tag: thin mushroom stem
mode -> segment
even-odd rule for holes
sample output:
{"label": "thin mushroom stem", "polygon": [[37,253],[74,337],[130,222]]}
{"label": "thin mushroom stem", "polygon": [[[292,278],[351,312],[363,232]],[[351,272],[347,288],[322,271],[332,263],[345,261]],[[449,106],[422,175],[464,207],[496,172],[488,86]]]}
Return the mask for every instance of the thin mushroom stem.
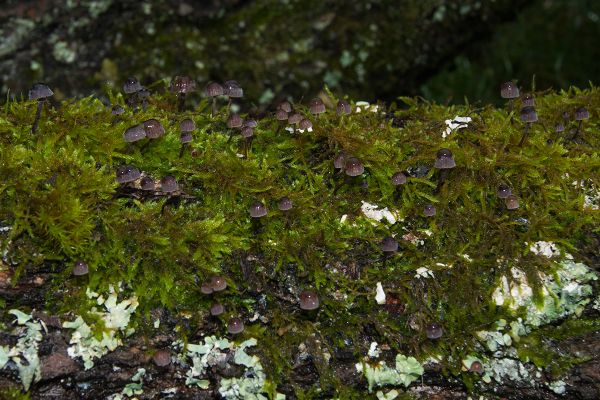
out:
{"label": "thin mushroom stem", "polygon": [[529,130],[531,123],[526,123],[525,127],[524,132],[518,145],[521,148],[524,143],[526,138],[527,138]]}
{"label": "thin mushroom stem", "polygon": [[231,107],[232,103],[232,99],[233,98],[229,97],[227,109],[227,113],[229,114]]}
{"label": "thin mushroom stem", "polygon": [[214,116],[216,113],[216,97],[213,97],[212,101],[212,105],[211,116]]}
{"label": "thin mushroom stem", "polygon": [[181,158],[182,157],[185,150],[187,146],[187,143],[182,143],[179,154],[179,158]]}
{"label": "thin mushroom stem", "polygon": [[178,112],[183,112],[185,103],[185,93],[181,93],[178,98],[178,104],[177,106]]}
{"label": "thin mushroom stem", "polygon": [[38,103],[36,112],[34,122],[32,126],[32,134],[36,134],[35,133],[37,130],[38,124],[43,106],[44,100],[39,100]]}
{"label": "thin mushroom stem", "polygon": [[571,139],[571,140],[575,140],[577,138],[582,127],[583,122],[581,119],[578,124],[578,126],[576,130]]}
{"label": "thin mushroom stem", "polygon": [[440,172],[438,180],[438,183],[434,192],[436,194],[440,192],[443,185],[446,180],[448,173],[448,169],[441,169]]}

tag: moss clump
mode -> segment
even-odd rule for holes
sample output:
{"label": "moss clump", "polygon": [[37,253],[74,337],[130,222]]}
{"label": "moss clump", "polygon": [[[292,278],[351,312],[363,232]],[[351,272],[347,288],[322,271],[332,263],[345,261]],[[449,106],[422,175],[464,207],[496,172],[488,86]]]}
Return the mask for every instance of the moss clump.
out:
{"label": "moss clump", "polygon": [[[328,367],[333,354],[348,350],[356,356],[367,354],[369,339],[388,344],[390,350],[422,358],[441,353],[443,371],[460,375],[460,360],[479,345],[475,332],[491,327],[499,318],[513,319],[527,311],[494,304],[492,294],[503,279],[512,280],[514,267],[525,275],[535,296],[544,297],[543,275],[553,275],[559,260],[530,252],[530,242],[551,241],[578,260],[591,235],[598,235],[597,191],[600,186],[597,125],[600,117],[600,90],[591,89],[537,95],[537,111],[542,123],[532,125],[525,145],[517,146],[524,126],[503,108],[460,106],[447,107],[407,98],[387,109],[372,107],[339,118],[332,110],[315,118],[300,104],[295,110],[313,121],[313,129],[292,133],[281,129],[278,121],[270,117],[259,120],[247,158],[240,154],[247,142],[238,135],[230,141],[225,107],[213,116],[205,101],[191,111],[176,113],[173,99],[166,95],[151,96],[145,110],[130,110],[115,118],[108,107],[92,97],[63,103],[57,108],[47,110],[36,135],[31,134],[33,102],[7,102],[0,117],[0,175],[0,200],[1,246],[15,282],[42,269],[52,272],[49,309],[87,314],[86,289],[104,292],[119,280],[134,292],[144,313],[160,305],[192,317],[188,326],[201,324],[215,298],[226,306],[221,321],[240,316],[247,321],[244,336],[257,337],[267,374],[280,384],[291,381],[291,361],[300,345],[305,346],[324,392],[338,392],[344,384]],[[178,192],[143,191],[136,182],[118,185],[115,173],[121,165],[132,165],[157,180],[169,174],[177,179]],[[559,121],[575,127],[562,116],[584,105],[592,117],[584,123],[577,142],[547,131]],[[124,143],[123,131],[152,117],[163,123],[167,133],[158,139]],[[333,161],[340,152],[359,159],[365,171],[354,177],[336,171]],[[187,150],[180,157],[179,120],[193,118],[197,128]],[[319,293],[320,309],[305,313],[298,308],[298,294],[307,287]],[[226,278],[227,291],[203,296],[199,287],[216,273]],[[450,149],[457,166],[449,170],[432,168],[440,148]],[[519,207],[511,211],[496,194],[499,185],[507,185],[519,199]],[[392,217],[375,221],[360,210],[365,202],[387,211]],[[445,120],[467,115],[473,120],[447,135]],[[399,242],[398,252],[384,255],[380,248],[381,239],[390,236]],[[89,266],[89,276],[72,278],[72,264],[83,259]],[[433,321],[443,328],[442,339],[428,340],[424,328]],[[261,201],[268,210],[265,217],[251,218],[248,207]],[[387,304],[375,303],[376,282],[382,282]],[[407,183],[395,187],[390,178],[399,171],[407,172]],[[279,212],[276,203],[284,196],[293,201],[293,209]],[[435,204],[436,214],[426,219],[422,214],[424,204]],[[297,393],[310,393],[312,385],[297,386]],[[183,337],[193,331],[182,324],[179,331]],[[119,94],[111,98],[113,104],[125,102]],[[225,324],[213,329],[224,335]],[[426,267],[427,275],[416,273]]]}

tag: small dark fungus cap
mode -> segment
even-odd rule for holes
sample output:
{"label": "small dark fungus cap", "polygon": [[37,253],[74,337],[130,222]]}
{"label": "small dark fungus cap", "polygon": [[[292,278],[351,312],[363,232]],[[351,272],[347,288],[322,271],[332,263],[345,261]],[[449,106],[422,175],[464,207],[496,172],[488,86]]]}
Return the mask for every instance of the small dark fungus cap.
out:
{"label": "small dark fungus cap", "polygon": [[287,113],[291,112],[292,111],[292,107],[290,103],[287,101],[282,101],[277,107],[278,110],[281,110],[286,112]]}
{"label": "small dark fungus cap", "polygon": [[212,281],[206,281],[204,282],[203,282],[200,288],[201,293],[209,295],[208,294],[214,293],[213,292]]}
{"label": "small dark fungus cap", "polygon": [[443,334],[443,329],[439,324],[435,323],[430,323],[426,328],[426,334],[428,339],[439,339]]}
{"label": "small dark fungus cap", "polygon": [[343,169],[345,166],[346,157],[346,153],[342,151],[337,154],[334,160],[334,167],[337,169]]}
{"label": "small dark fungus cap", "polygon": [[301,114],[295,113],[293,114],[291,114],[288,118],[288,123],[291,124],[297,125],[303,118]]}
{"label": "small dark fungus cap", "polygon": [[524,95],[523,94],[522,102],[522,106],[525,107],[531,107],[535,106],[535,99],[533,95],[534,94],[528,93]]}
{"label": "small dark fungus cap", "polygon": [[510,194],[505,200],[505,202],[507,209],[511,210],[518,209],[519,207],[519,200],[517,196]]}
{"label": "small dark fungus cap", "polygon": [[243,97],[243,90],[237,81],[233,80],[229,80],[223,83],[223,94],[231,98],[239,98]]}
{"label": "small dark fungus cap", "polygon": [[287,211],[291,209],[292,209],[293,205],[292,200],[287,197],[283,197],[279,200],[278,205],[278,209],[282,211]]}
{"label": "small dark fungus cap", "polygon": [[155,139],[161,137],[165,132],[163,125],[156,119],[152,118],[145,121],[142,124],[147,137],[151,139]]}
{"label": "small dark fungus cap", "polygon": [[171,83],[171,91],[180,94],[184,94],[192,92],[196,90],[196,82],[188,76],[176,76]]}
{"label": "small dark fungus cap", "polygon": [[88,265],[83,261],[79,260],[75,262],[73,269],[73,275],[78,276],[80,276],[88,274],[89,270]]}
{"label": "small dark fungus cap", "polygon": [[310,112],[313,114],[320,114],[325,112],[326,110],[325,104],[323,102],[320,98],[314,98],[310,101],[309,106]]}
{"label": "small dark fungus cap", "polygon": [[125,141],[126,142],[130,143],[138,141],[143,139],[146,137],[146,133],[144,128],[142,124],[138,124],[127,129],[124,133],[123,137]]}
{"label": "small dark fungus cap", "polygon": [[216,82],[211,82],[206,86],[205,91],[206,95],[209,97],[213,97],[220,96],[224,94],[224,90],[222,85]]}
{"label": "small dark fungus cap", "polygon": [[231,334],[238,334],[244,331],[244,324],[242,320],[239,318],[235,317],[228,320],[228,332]]}
{"label": "small dark fungus cap", "polygon": [[150,176],[146,176],[142,178],[140,182],[140,186],[142,190],[152,191],[156,190],[156,184],[154,179]]}
{"label": "small dark fungus cap", "polygon": [[191,132],[182,132],[180,135],[180,142],[183,144],[189,143],[193,141],[193,136]]}
{"label": "small dark fungus cap", "polygon": [[300,121],[298,127],[300,128],[298,129],[305,130],[312,129],[313,126],[311,121],[308,119],[305,118]]}
{"label": "small dark fungus cap", "polygon": [[382,251],[388,253],[396,252],[398,249],[398,242],[392,237],[389,236],[384,238],[381,240],[380,245]]}
{"label": "small dark fungus cap", "polygon": [[284,111],[286,110],[278,109],[275,114],[275,118],[279,121],[286,121],[288,118],[288,112]]}
{"label": "small dark fungus cap", "polygon": [[217,316],[223,314],[225,310],[224,306],[220,303],[215,303],[211,306],[210,310],[210,314],[213,316]]}
{"label": "small dark fungus cap", "polygon": [[177,182],[174,176],[170,175],[166,175],[168,176],[163,177],[160,182],[161,190],[162,192],[169,193],[174,192],[179,190],[179,187]]}
{"label": "small dark fungus cap", "polygon": [[238,114],[230,114],[227,121],[227,127],[231,129],[236,128],[240,128],[243,124],[244,121],[242,117]]}
{"label": "small dark fungus cap", "polygon": [[224,277],[222,276],[218,276],[218,275],[212,277],[210,283],[213,290],[213,291],[217,292],[226,289],[227,285],[227,283]]}
{"label": "small dark fungus cap", "polygon": [[559,123],[555,125],[555,131],[556,133],[560,133],[564,132],[565,128],[564,124],[560,123]]}
{"label": "small dark fungus cap", "polygon": [[135,166],[129,165],[125,165],[127,166],[122,166],[117,168],[116,175],[117,182],[121,184],[131,182],[136,180],[140,178],[141,174],[139,170]]}
{"label": "small dark fungus cap", "polygon": [[180,131],[183,132],[192,132],[194,131],[196,127],[195,123],[192,119],[188,118],[186,118],[180,122]]}
{"label": "small dark fungus cap", "polygon": [[112,115],[120,115],[124,113],[125,112],[124,108],[120,105],[117,104],[112,107]]}
{"label": "small dark fungus cap", "polygon": [[453,168],[457,165],[454,160],[452,152],[448,149],[444,148],[438,151],[436,157],[435,164],[434,162],[434,167],[440,169],[449,169]]}
{"label": "small dark fungus cap", "polygon": [[521,109],[520,113],[521,121],[527,123],[533,123],[538,121],[538,117],[534,107],[532,106],[526,106]]}
{"label": "small dark fungus cap", "polygon": [[253,136],[254,135],[253,130],[253,128],[248,126],[244,126],[246,127],[242,127],[241,132],[242,137],[247,138],[249,138]]}
{"label": "small dark fungus cap", "polygon": [[514,82],[510,81],[502,84],[500,90],[501,88],[501,97],[505,99],[512,99],[517,98],[520,96],[520,92],[518,88]]}
{"label": "small dark fungus cap", "polygon": [[28,93],[29,99],[30,100],[43,100],[49,97],[53,96],[54,92],[46,85],[42,83],[37,83],[32,86]]}
{"label": "small dark fungus cap", "polygon": [[143,88],[139,81],[134,77],[130,77],[132,78],[127,79],[124,84],[123,87],[123,91],[127,94],[132,94],[138,92],[143,89]]}
{"label": "small dark fungus cap", "polygon": [[336,107],[336,111],[339,116],[352,113],[351,112],[351,107],[349,103],[347,101],[343,100],[339,100]]}
{"label": "small dark fungus cap", "polygon": [[406,183],[407,182],[407,178],[405,174],[402,172],[396,172],[391,178],[391,183],[395,186],[402,185]]}
{"label": "small dark fungus cap", "polygon": [[575,118],[575,120],[580,121],[584,120],[589,119],[590,115],[589,116],[589,111],[585,108],[583,107],[581,107],[576,109],[574,114]]}
{"label": "small dark fungus cap", "polygon": [[259,218],[267,215],[267,209],[265,205],[261,202],[256,202],[251,205],[249,209],[250,215],[253,218]]}
{"label": "small dark fungus cap", "polygon": [[300,308],[303,310],[313,310],[318,308],[320,303],[319,302],[318,294],[313,291],[305,290],[301,292],[299,297],[300,301]]}
{"label": "small dark fungus cap", "polygon": [[473,361],[470,366],[469,368],[469,372],[473,372],[479,374],[483,374],[484,372],[484,368],[481,362],[477,361]]}
{"label": "small dark fungus cap", "polygon": [[498,198],[506,199],[507,197],[511,195],[512,191],[511,190],[507,185],[501,184],[498,188],[496,193]]}
{"label": "small dark fungus cap", "polygon": [[364,167],[362,163],[356,158],[352,157],[346,160],[344,168],[345,168],[345,173],[349,176],[358,176],[364,173]]}
{"label": "small dark fungus cap", "polygon": [[437,211],[435,206],[431,204],[428,204],[424,206],[423,213],[424,216],[429,217],[435,216]]}
{"label": "small dark fungus cap", "polygon": [[258,124],[256,120],[252,119],[247,119],[246,121],[245,119],[242,126],[244,127],[247,127],[256,128]]}
{"label": "small dark fungus cap", "polygon": [[166,349],[157,350],[153,357],[153,362],[159,367],[164,367],[168,366],[171,362],[171,352]]}

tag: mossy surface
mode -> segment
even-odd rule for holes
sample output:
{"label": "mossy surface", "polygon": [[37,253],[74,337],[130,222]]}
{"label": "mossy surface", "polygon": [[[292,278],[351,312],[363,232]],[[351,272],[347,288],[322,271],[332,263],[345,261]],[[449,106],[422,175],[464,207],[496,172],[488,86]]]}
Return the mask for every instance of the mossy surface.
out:
{"label": "mossy surface", "polygon": [[[256,337],[267,376],[277,385],[289,385],[299,398],[319,397],[318,393],[342,393],[347,399],[367,389],[364,385],[349,389],[329,365],[329,357],[348,352],[358,359],[366,354],[371,341],[385,343],[393,353],[411,354],[421,360],[440,354],[443,373],[461,375],[460,361],[479,345],[475,332],[488,329],[500,318],[511,319],[527,311],[498,307],[491,298],[501,279],[517,267],[524,272],[537,297],[542,295],[541,274],[552,276],[559,263],[530,251],[530,244],[542,240],[555,242],[561,250],[590,265],[598,262],[598,253],[587,249],[600,228],[597,204],[588,203],[600,186],[600,134],[600,90],[595,88],[557,93],[539,93],[536,100],[540,123],[534,124],[523,146],[517,146],[524,128],[517,115],[504,108],[460,106],[447,107],[407,98],[386,109],[364,110],[340,118],[331,110],[315,119],[301,104],[294,107],[313,122],[314,130],[291,133],[271,117],[259,120],[248,156],[243,158],[243,139],[225,129],[226,108],[212,116],[207,102],[180,113],[175,111],[175,100],[167,95],[151,96],[148,108],[113,116],[108,106],[91,97],[45,108],[36,135],[30,134],[36,102],[5,102],[0,117],[0,210],[2,265],[17,285],[20,277],[44,271],[51,275],[46,292],[47,312],[88,315],[91,304],[85,295],[87,288],[104,293],[112,283],[121,282],[139,299],[141,313],[133,317],[145,335],[152,335],[148,314],[159,306],[189,317],[178,325],[178,335],[210,334],[225,335],[227,318],[239,315],[247,321],[243,337]],[[133,165],[157,180],[168,174],[175,176],[182,192],[142,191],[137,184],[117,185],[114,172],[120,165]],[[151,118],[159,119],[168,132],[161,138],[126,144],[122,135],[127,128]],[[301,343],[307,346],[317,381],[293,384],[293,360]],[[334,168],[333,159],[341,151],[359,158],[366,170],[360,177],[348,177]],[[361,210],[362,201],[390,209],[398,222],[368,220]],[[197,122],[193,141],[180,158],[179,121],[187,117]],[[226,276],[228,290],[212,295],[200,294],[201,283],[216,273]],[[549,366],[545,352],[524,348],[541,343],[535,334],[522,343],[521,352],[542,368]],[[302,289],[314,289],[321,299],[318,311],[302,312],[297,301]],[[445,173],[433,167],[439,148],[451,149],[457,166]],[[495,192],[500,184],[508,185],[521,201],[518,210],[509,210]],[[582,105],[591,112],[576,140],[571,140],[578,123],[563,117]],[[443,139],[444,121],[458,115],[472,117],[472,122]],[[206,324],[208,309],[215,298],[225,304],[224,324]],[[378,243],[388,235],[401,242],[398,253],[384,257]],[[251,219],[248,207],[259,200],[269,209],[266,217]],[[72,278],[72,267],[77,260],[85,260],[90,268],[89,276]],[[435,322],[445,330],[440,340],[427,340],[425,326]],[[389,178],[397,171],[406,171],[408,183],[394,188]],[[382,305],[375,303],[375,283],[382,282],[388,300]],[[278,211],[276,202],[285,195],[294,202],[292,211]],[[423,216],[423,206],[432,203],[438,211],[431,219]],[[553,126],[560,121],[568,127],[562,135],[555,134]],[[421,266],[433,273],[429,279],[415,276]],[[18,299],[10,299],[9,309],[23,306]],[[113,104],[125,104],[121,95],[112,95]]]}

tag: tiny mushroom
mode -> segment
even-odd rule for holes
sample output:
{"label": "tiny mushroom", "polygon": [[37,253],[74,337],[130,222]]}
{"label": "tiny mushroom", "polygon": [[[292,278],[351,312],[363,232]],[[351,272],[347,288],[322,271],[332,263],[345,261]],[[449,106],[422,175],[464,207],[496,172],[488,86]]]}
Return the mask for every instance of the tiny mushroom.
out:
{"label": "tiny mushroom", "polygon": [[288,118],[288,123],[293,125],[297,125],[303,118],[301,114],[295,113],[293,114],[291,114]]}
{"label": "tiny mushroom", "polygon": [[407,182],[407,178],[405,174],[402,172],[396,172],[391,178],[391,183],[395,186],[402,185],[406,183]]}
{"label": "tiny mushroom", "polygon": [[132,143],[143,139],[146,137],[146,132],[143,125],[142,124],[138,124],[128,128],[124,133],[123,135],[124,141],[128,143]]}
{"label": "tiny mushroom", "polygon": [[222,290],[226,289],[227,285],[227,283],[224,277],[222,276],[218,276],[218,275],[212,277],[210,283],[212,288],[214,292],[222,291]]}
{"label": "tiny mushroom", "polygon": [[244,121],[242,117],[238,114],[229,114],[229,116],[226,124],[228,128],[232,129],[234,128],[238,128],[242,127]]}
{"label": "tiny mushroom", "polygon": [[53,96],[54,92],[46,85],[42,83],[35,83],[29,91],[28,96],[30,100],[38,100],[36,112],[34,119],[34,122],[32,126],[32,135],[36,132],[41,113],[45,100],[49,97]]}
{"label": "tiny mushroom", "polygon": [[336,111],[339,116],[345,115],[351,113],[351,107],[349,103],[347,101],[343,100],[339,100],[336,107]]}
{"label": "tiny mushroom", "polygon": [[277,107],[278,110],[281,110],[287,112],[285,113],[290,113],[292,110],[291,104],[287,101],[282,101]]}
{"label": "tiny mushroom", "polygon": [[253,128],[249,126],[243,126],[240,132],[242,137],[247,138],[245,139],[251,138],[254,134]]}
{"label": "tiny mushroom", "polygon": [[142,90],[143,88],[139,81],[134,77],[130,77],[124,82],[123,89],[124,93],[130,95],[138,92]]}
{"label": "tiny mushroom", "polygon": [[574,114],[575,118],[575,120],[579,122],[578,126],[572,139],[575,139],[578,135],[581,130],[584,119],[585,120],[589,119],[590,115],[589,116],[589,112],[585,107],[581,107],[576,109]]}
{"label": "tiny mushroom", "polygon": [[121,184],[128,183],[136,180],[140,178],[141,174],[139,170],[135,166],[129,165],[124,166],[117,167],[116,176],[117,182]]}
{"label": "tiny mushroom", "polygon": [[140,186],[142,190],[151,191],[157,190],[156,189],[156,184],[154,179],[150,176],[144,176],[140,181]]}
{"label": "tiny mushroom", "polygon": [[287,197],[287,196],[281,198],[278,203],[278,209],[281,211],[287,211],[291,209],[292,209],[293,205],[292,200]]}
{"label": "tiny mushroom", "polygon": [[317,97],[312,99],[309,104],[309,108],[311,113],[317,115],[321,114],[327,111],[324,103],[321,99]]}
{"label": "tiny mushroom", "polygon": [[286,110],[279,109],[277,110],[276,111],[275,116],[276,120],[281,121],[287,121],[288,119],[288,112],[284,111]]}
{"label": "tiny mushroom", "polygon": [[472,362],[469,368],[469,372],[473,372],[479,374],[483,374],[484,372],[484,368],[481,362],[476,360]]}
{"label": "tiny mushroom", "polygon": [[265,205],[261,202],[256,202],[251,205],[249,209],[250,215],[253,218],[259,218],[267,215],[267,209]]}
{"label": "tiny mushroom", "polygon": [[520,208],[519,207],[519,198],[516,196],[512,194],[509,194],[505,199],[505,203],[508,210],[512,210]]}
{"label": "tiny mushroom", "polygon": [[189,118],[185,118],[187,119],[183,119],[180,123],[180,131],[186,133],[193,132],[196,128],[195,122],[191,119]]}
{"label": "tiny mushroom", "polygon": [[239,98],[243,97],[243,90],[237,81],[233,80],[228,80],[223,83],[223,92],[222,94],[229,97],[230,98]]}
{"label": "tiny mushroom", "polygon": [[345,166],[346,153],[342,151],[340,151],[336,156],[334,159],[334,167],[337,169],[343,169]]}
{"label": "tiny mushroom", "polygon": [[526,106],[521,109],[520,113],[521,121],[525,123],[524,132],[519,143],[520,148],[523,144],[528,134],[531,124],[538,121],[538,117],[534,107],[532,106]]}
{"label": "tiny mushroom", "polygon": [[220,303],[213,303],[210,309],[210,314],[213,316],[217,316],[223,314],[225,310],[224,306]]}
{"label": "tiny mushroom", "polygon": [[170,193],[175,192],[179,190],[179,186],[174,176],[170,175],[166,175],[168,176],[163,177],[160,182],[161,191],[165,193]]}
{"label": "tiny mushroom", "polygon": [[151,139],[155,139],[161,137],[165,132],[163,125],[156,119],[152,118],[147,120],[142,123],[146,136]]}
{"label": "tiny mushroom", "polygon": [[518,88],[514,82],[510,81],[509,81],[502,84],[500,90],[501,88],[501,96],[502,98],[511,100],[519,97],[520,96],[520,92]]}
{"label": "tiny mushroom", "polygon": [[120,105],[118,104],[113,106],[111,111],[112,115],[118,116],[116,115],[122,115],[125,111],[125,109]]}
{"label": "tiny mushroom", "polygon": [[364,171],[364,167],[362,163],[356,158],[355,157],[351,157],[346,160],[344,168],[345,168],[345,173],[349,176],[353,176],[351,177],[362,175]]}
{"label": "tiny mushroom", "polygon": [[201,285],[200,289],[201,293],[209,295],[207,294],[209,294],[213,293],[213,289],[212,282],[210,281],[204,281]]}
{"label": "tiny mushroom", "polygon": [[428,339],[439,339],[443,334],[443,329],[440,324],[434,323],[432,323],[426,326],[426,334]]}
{"label": "tiny mushroom", "polygon": [[228,324],[228,332],[231,334],[238,334],[244,331],[244,325],[243,321],[239,318],[235,317],[229,319]]}
{"label": "tiny mushroom", "polygon": [[497,189],[497,190],[496,194],[498,198],[505,199],[512,194],[511,189],[507,185],[501,184]]}
{"label": "tiny mushroom", "polygon": [[434,167],[440,169],[450,169],[455,167],[456,165],[452,152],[448,148],[443,148],[438,151],[436,157],[435,164],[434,162]]}
{"label": "tiny mushroom", "polygon": [[213,116],[216,112],[216,97],[220,96],[224,94],[224,90],[223,86],[216,82],[211,82],[206,86],[205,91],[206,95],[211,98],[212,98],[212,110],[211,112]]}
{"label": "tiny mushroom", "polygon": [[299,123],[298,128],[303,131],[306,130],[310,132],[311,131],[313,126],[311,121],[309,119],[303,118]]}
{"label": "tiny mushroom", "polygon": [[397,251],[398,249],[398,243],[393,237],[389,236],[388,237],[384,237],[380,243],[381,250],[385,253],[393,253]]}
{"label": "tiny mushroom", "polygon": [[73,275],[78,276],[82,276],[88,274],[89,270],[88,265],[83,261],[79,260],[75,262],[73,269]]}
{"label": "tiny mushroom", "polygon": [[303,310],[314,310],[318,308],[320,303],[319,304],[319,299],[317,294],[313,291],[309,290],[305,290],[300,293],[299,299],[300,297],[300,308]]}
{"label": "tiny mushroom", "polygon": [[523,94],[522,102],[522,106],[525,107],[531,107],[535,106],[535,99],[533,95],[534,94],[528,93],[524,95]]}
{"label": "tiny mushroom", "polygon": [[426,206],[425,204],[423,211],[423,215],[427,217],[431,217],[436,215],[437,211],[435,206],[431,204],[427,204]]}
{"label": "tiny mushroom", "polygon": [[168,366],[171,362],[171,352],[167,349],[161,349],[157,351],[156,352],[153,357],[153,362],[159,367],[164,367]]}

